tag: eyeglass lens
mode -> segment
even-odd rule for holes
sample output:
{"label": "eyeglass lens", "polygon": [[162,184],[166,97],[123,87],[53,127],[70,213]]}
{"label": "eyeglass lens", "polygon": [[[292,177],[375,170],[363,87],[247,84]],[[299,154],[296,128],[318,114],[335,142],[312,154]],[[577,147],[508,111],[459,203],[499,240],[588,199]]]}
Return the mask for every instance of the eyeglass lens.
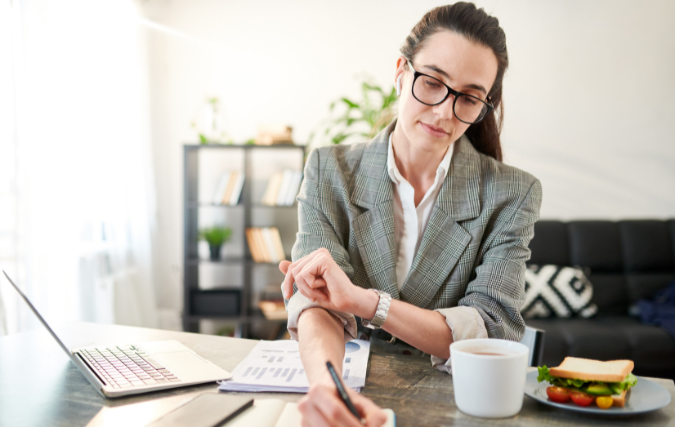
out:
{"label": "eyeglass lens", "polygon": [[[448,94],[449,90],[443,83],[436,79],[425,75],[419,75],[414,84],[413,89],[413,95],[420,101],[426,104],[433,105],[437,104],[443,101]],[[487,112],[488,105],[476,98],[462,94],[457,97],[454,103],[454,113],[457,118],[463,122],[472,123],[480,121]]]}

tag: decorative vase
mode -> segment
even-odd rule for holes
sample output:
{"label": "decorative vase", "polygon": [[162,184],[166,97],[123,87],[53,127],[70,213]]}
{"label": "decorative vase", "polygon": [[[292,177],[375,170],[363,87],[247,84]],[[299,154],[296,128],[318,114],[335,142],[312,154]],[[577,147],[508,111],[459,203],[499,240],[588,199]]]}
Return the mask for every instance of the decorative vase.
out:
{"label": "decorative vase", "polygon": [[209,245],[210,253],[210,258],[213,262],[214,261],[220,260],[221,256],[220,251],[221,253],[221,245]]}

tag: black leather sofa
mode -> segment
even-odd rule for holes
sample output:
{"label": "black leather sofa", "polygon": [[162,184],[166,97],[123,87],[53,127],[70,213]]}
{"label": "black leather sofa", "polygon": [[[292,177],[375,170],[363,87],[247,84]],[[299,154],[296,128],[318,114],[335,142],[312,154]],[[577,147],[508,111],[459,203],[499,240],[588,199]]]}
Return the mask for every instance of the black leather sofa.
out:
{"label": "black leather sofa", "polygon": [[642,298],[648,298],[675,281],[675,220],[581,221],[566,222],[543,220],[535,224],[535,236],[531,242],[532,257],[528,264],[552,264],[566,266],[580,266],[586,269],[594,290],[593,301],[598,307],[598,314],[591,319],[566,318],[526,319],[527,325],[545,330],[543,363],[549,366],[556,366],[567,356],[583,357],[604,360],[631,358],[635,363],[634,373],[638,375],[675,378],[675,340],[663,329],[642,323],[629,315],[629,307]]}

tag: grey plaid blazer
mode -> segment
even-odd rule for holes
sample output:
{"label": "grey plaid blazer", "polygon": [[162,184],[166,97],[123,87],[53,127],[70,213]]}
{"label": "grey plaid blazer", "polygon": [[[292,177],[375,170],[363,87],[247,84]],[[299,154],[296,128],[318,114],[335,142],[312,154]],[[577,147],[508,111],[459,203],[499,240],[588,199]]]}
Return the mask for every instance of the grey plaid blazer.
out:
{"label": "grey plaid blazer", "polygon": [[304,179],[298,196],[299,208],[299,231],[292,252],[292,260],[297,260],[322,247],[327,248],[334,259],[355,285],[385,291],[394,298],[428,309],[468,306],[475,308],[483,319],[489,337],[520,341],[526,326],[519,310],[524,300],[524,281],[525,263],[530,257],[529,242],[533,236],[534,223],[538,220],[542,196],[541,183],[531,175],[477,152],[465,136],[455,142],[449,171],[440,191],[407,279],[399,293],[395,269],[393,185],[387,170],[388,136],[395,126],[395,121],[368,143],[318,148],[312,151],[305,166]]}

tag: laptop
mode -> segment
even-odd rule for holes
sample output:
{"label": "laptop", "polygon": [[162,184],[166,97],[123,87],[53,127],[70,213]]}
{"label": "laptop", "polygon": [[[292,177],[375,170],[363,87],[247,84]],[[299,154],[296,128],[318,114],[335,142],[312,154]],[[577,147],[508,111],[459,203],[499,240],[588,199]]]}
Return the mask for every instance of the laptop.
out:
{"label": "laptop", "polygon": [[201,357],[187,347],[175,340],[117,344],[108,344],[68,349],[19,288],[3,269],[4,275],[71,360],[95,389],[103,396],[112,398],[198,384],[230,379],[233,375]]}

